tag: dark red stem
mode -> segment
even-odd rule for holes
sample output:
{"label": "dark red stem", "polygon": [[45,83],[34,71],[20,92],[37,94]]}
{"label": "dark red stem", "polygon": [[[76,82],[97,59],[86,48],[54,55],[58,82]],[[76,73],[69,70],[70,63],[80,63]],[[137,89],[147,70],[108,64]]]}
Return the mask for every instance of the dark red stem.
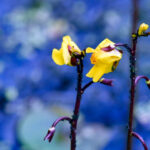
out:
{"label": "dark red stem", "polygon": [[[133,120],[134,105],[135,97],[135,81],[136,75],[135,71],[136,65],[136,51],[137,37],[133,38],[132,39],[132,51],[130,53],[130,77],[131,81],[130,94],[130,105],[129,116],[128,129],[127,146],[127,150],[131,150],[132,148],[132,136]],[[133,5],[133,9],[132,26],[132,33],[136,33],[137,28],[138,14],[138,0],[132,0]]]}
{"label": "dark red stem", "polygon": [[131,81],[130,94],[130,106],[129,115],[128,130],[127,145],[127,150],[131,150],[132,148],[132,135],[133,119],[134,106],[135,94],[135,81],[136,75],[135,71],[136,63],[136,58],[135,56],[136,52],[136,48],[137,38],[132,40],[133,44],[132,50],[130,54],[130,77]]}
{"label": "dark red stem", "polygon": [[132,132],[132,136],[136,137],[142,144],[144,148],[144,150],[148,150],[148,148],[144,140],[140,135],[135,132]]}
{"label": "dark red stem", "polygon": [[116,47],[121,46],[127,49],[127,50],[130,54],[132,50],[133,49],[129,47],[128,44],[116,43],[118,44],[115,44]]}
{"label": "dark red stem", "polygon": [[132,20],[132,33],[136,33],[137,29],[137,26],[139,14],[138,1],[139,0],[132,0],[133,9]]}
{"label": "dark red stem", "polygon": [[52,140],[55,132],[55,128],[57,124],[61,121],[67,120],[67,122],[68,120],[71,125],[71,121],[72,119],[71,118],[64,116],[66,117],[61,117],[57,119],[49,129],[45,137],[44,136],[44,140],[48,140],[50,143]]}
{"label": "dark red stem", "polygon": [[95,82],[91,81],[90,82],[83,86],[82,91],[82,93],[91,85]]}
{"label": "dark red stem", "polygon": [[[113,80],[111,79],[102,78],[99,82],[100,83],[108,86],[112,86],[113,84],[112,85]],[[82,95],[86,89],[94,83],[95,82],[91,81],[90,82],[83,86],[82,91]]]}
{"label": "dark red stem", "polygon": [[83,62],[81,58],[80,61],[80,65],[77,66],[78,79],[77,84],[77,93],[75,106],[74,111],[72,118],[71,127],[71,136],[70,134],[71,142],[71,150],[75,150],[76,148],[76,132],[78,119],[80,106],[81,99],[82,93],[82,80],[83,66]]}
{"label": "dark red stem", "polygon": [[61,117],[56,120],[53,124],[52,127],[56,127],[57,124],[61,121],[67,120],[67,121],[71,122],[72,119],[70,117],[64,116],[65,117]]}
{"label": "dark red stem", "polygon": [[141,75],[139,76],[137,76],[135,80],[135,86],[136,86],[140,79],[146,79],[144,80],[149,81],[149,78],[145,76]]}

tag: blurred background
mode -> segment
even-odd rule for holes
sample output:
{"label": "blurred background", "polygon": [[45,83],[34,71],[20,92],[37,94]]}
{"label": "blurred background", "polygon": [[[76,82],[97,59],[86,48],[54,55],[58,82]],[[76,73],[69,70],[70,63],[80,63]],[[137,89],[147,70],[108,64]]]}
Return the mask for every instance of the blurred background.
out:
{"label": "blurred background", "polygon": [[[65,122],[58,125],[53,141],[49,145],[48,141],[43,141],[43,139],[54,120],[61,116],[66,115],[71,116],[75,101],[76,91],[76,68],[67,66],[57,66],[51,59],[52,48],[60,48],[63,35],[70,35],[80,48],[83,49],[89,46],[94,48],[106,37],[117,43],[130,43],[132,5],[130,0],[50,0],[1,0],[0,3],[0,150],[69,150],[70,145],[69,136],[69,125]],[[125,149],[127,129],[129,98],[129,65],[127,52],[124,50],[123,58],[120,62],[118,68],[115,72],[105,75],[105,77],[114,79],[114,86],[110,87],[100,84],[96,84],[87,89],[83,97],[81,105],[81,110],[78,131],[77,150],[121,150]],[[150,145],[150,92],[144,81],[140,81],[136,92],[137,96],[135,108],[135,121],[134,126],[135,130],[143,136],[148,146]],[[138,74],[150,76],[150,64],[149,60],[150,54],[150,38],[140,38],[138,45],[138,54],[137,58]],[[143,22],[150,24],[150,0],[143,0],[139,2],[139,24]],[[90,55],[88,55],[84,62],[84,73],[85,75],[92,66],[89,60]],[[141,150],[142,148],[140,141],[134,140],[134,150]],[[91,80],[84,77],[84,84]]]}

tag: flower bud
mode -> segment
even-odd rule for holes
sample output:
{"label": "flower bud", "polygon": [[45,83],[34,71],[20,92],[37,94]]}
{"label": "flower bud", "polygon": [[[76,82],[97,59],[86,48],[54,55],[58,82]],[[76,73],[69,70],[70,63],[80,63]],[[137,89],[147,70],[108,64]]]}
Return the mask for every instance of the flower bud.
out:
{"label": "flower bud", "polygon": [[101,78],[100,81],[100,83],[110,86],[114,85],[112,84],[113,80],[111,79]]}
{"label": "flower bud", "polygon": [[146,83],[149,89],[150,89],[150,78],[147,82],[146,80]]}
{"label": "flower bud", "polygon": [[109,52],[115,49],[115,46],[113,45],[109,45],[109,46],[102,48],[100,48],[104,51]]}
{"label": "flower bud", "polygon": [[54,135],[55,131],[55,127],[52,127],[50,128],[49,129],[44,139],[44,140],[48,140],[50,143]]}
{"label": "flower bud", "polygon": [[150,89],[150,79],[148,77],[144,76],[140,75],[142,76],[137,76],[135,80],[135,85],[137,85],[138,81],[141,79],[145,79],[146,81],[146,83],[149,89]]}
{"label": "flower bud", "polygon": [[138,35],[140,36],[144,35],[144,33],[149,27],[149,25],[144,23],[142,23],[139,28],[138,31]]}

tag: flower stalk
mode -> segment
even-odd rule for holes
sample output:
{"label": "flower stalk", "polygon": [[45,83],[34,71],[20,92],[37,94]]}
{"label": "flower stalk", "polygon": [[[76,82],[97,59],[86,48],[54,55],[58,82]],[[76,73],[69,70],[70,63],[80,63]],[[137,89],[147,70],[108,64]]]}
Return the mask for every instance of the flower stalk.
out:
{"label": "flower stalk", "polygon": [[[137,38],[138,38],[137,34],[134,35],[136,36],[132,36],[132,50],[130,52],[130,79],[131,83],[130,88],[130,102],[129,115],[128,128],[127,145],[127,150],[131,150],[132,148],[132,139],[133,117],[134,108],[135,94],[135,86],[136,72],[135,67],[136,69],[136,52]],[[138,17],[138,0],[132,0],[133,9],[132,26],[132,33],[136,33],[137,25]]]}
{"label": "flower stalk", "polygon": [[53,124],[52,127],[56,127],[57,124],[61,121],[65,121],[65,120],[69,122],[70,123],[71,122],[71,118],[66,116],[62,117],[61,117],[56,120]]}
{"label": "flower stalk", "polygon": [[137,38],[133,38],[132,41],[132,51],[130,53],[130,78],[131,82],[130,93],[130,104],[129,115],[128,130],[127,145],[127,150],[131,150],[132,148],[132,136],[133,120],[134,105],[135,97],[135,86],[136,72],[135,67],[136,69],[136,52]]}
{"label": "flower stalk", "polygon": [[[101,78],[99,82],[102,84],[110,86],[113,86],[112,82],[114,81],[111,79],[102,78],[102,80]],[[82,91],[82,93],[90,86],[95,82],[91,81],[90,82],[83,86]]]}
{"label": "flower stalk", "polygon": [[144,148],[144,150],[148,150],[148,148],[144,140],[140,135],[135,132],[132,132],[132,136],[136,137],[142,144]]}
{"label": "flower stalk", "polygon": [[[144,149],[147,150],[147,149],[145,142],[141,136],[134,132],[133,131],[133,125],[134,115],[133,117],[134,110],[135,94],[135,89],[137,84],[139,80],[143,78],[144,79],[146,80],[146,85],[147,83],[148,88],[150,88],[150,81],[148,77],[142,75],[140,76],[136,76],[136,51],[137,41],[139,37],[144,35],[145,34],[145,30],[147,30],[148,26],[147,24],[141,24],[139,28],[137,33],[133,33],[132,36],[132,48],[130,52],[130,77],[131,81],[130,94],[130,104],[129,115],[128,128],[127,145],[127,150],[132,150],[132,136],[134,136],[140,140],[143,145]],[[140,35],[139,33],[140,30]]]}
{"label": "flower stalk", "polygon": [[150,84],[150,80],[147,76],[142,75],[138,76],[137,76],[135,80],[135,87],[139,81],[139,80],[144,79],[145,79],[146,83],[149,89],[150,87],[149,88]]}
{"label": "flower stalk", "polygon": [[80,63],[81,64],[77,65],[77,72],[78,76],[77,85],[77,93],[75,106],[74,111],[72,118],[71,125],[71,132],[70,136],[71,140],[71,150],[75,150],[76,148],[76,132],[78,120],[80,106],[82,94],[82,82],[83,66],[83,61],[81,57],[80,59]]}
{"label": "flower stalk", "polygon": [[55,128],[60,121],[65,121],[65,120],[69,122],[70,124],[71,122],[71,118],[66,116],[62,117],[61,117],[56,120],[49,129],[45,137],[44,136],[44,140],[48,140],[50,143],[53,138],[55,132]]}

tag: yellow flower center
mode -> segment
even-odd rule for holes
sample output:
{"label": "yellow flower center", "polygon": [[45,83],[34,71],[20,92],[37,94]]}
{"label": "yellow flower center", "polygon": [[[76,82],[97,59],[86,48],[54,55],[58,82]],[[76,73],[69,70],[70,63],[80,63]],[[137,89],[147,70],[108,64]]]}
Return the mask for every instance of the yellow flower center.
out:
{"label": "yellow flower center", "polygon": [[80,50],[77,49],[73,46],[68,45],[68,50],[71,57],[72,53],[80,54],[81,53]]}
{"label": "yellow flower center", "polygon": [[68,49],[70,56],[72,52],[72,48],[69,44],[68,47]]}

